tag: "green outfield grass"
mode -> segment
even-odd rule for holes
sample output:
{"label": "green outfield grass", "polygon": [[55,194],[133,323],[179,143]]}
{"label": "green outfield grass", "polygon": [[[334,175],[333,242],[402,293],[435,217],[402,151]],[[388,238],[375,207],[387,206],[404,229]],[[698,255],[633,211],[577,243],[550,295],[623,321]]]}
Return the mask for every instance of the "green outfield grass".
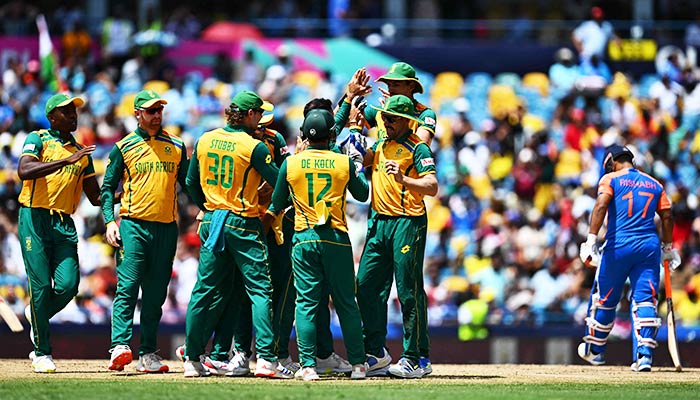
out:
{"label": "green outfield grass", "polygon": [[38,379],[0,380],[0,399],[6,400],[72,399],[80,400],[97,399],[103,400],[112,399],[128,400],[145,399],[242,399],[246,400],[267,399],[299,399],[308,400],[349,399],[411,400],[514,399],[603,399],[685,399],[698,398],[700,383],[667,382],[643,384],[639,382],[600,385],[576,383],[536,384],[521,383],[515,384],[499,383],[499,378],[495,377],[488,383],[455,383],[426,379],[419,381],[386,380],[361,382],[337,381],[332,380],[309,383],[256,380],[216,379],[198,379],[190,381],[125,379],[113,380],[65,379],[54,376]]}

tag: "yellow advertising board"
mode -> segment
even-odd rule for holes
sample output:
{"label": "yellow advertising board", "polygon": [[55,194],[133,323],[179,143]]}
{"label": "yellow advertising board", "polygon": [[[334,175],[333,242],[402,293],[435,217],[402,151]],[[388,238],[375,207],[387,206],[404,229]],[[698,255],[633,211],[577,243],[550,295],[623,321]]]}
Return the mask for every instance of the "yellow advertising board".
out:
{"label": "yellow advertising board", "polygon": [[608,54],[611,61],[654,61],[657,51],[657,44],[655,40],[649,39],[621,39],[619,44],[614,41],[610,41],[608,45]]}

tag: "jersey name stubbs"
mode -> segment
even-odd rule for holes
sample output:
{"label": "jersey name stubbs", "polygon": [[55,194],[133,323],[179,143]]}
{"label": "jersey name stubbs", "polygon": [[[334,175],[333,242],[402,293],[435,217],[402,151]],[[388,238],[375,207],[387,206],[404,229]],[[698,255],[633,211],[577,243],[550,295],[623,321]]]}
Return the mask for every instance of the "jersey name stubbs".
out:
{"label": "jersey name stubbs", "polygon": [[210,149],[213,149],[229,151],[235,151],[235,147],[236,143],[230,141],[217,139],[213,139],[210,144]]}

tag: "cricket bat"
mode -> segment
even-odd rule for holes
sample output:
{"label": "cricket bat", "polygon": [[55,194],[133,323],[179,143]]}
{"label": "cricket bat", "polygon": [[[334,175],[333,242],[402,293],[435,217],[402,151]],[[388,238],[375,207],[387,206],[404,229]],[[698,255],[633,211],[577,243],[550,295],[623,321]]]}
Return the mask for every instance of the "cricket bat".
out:
{"label": "cricket bat", "polygon": [[0,315],[2,318],[10,328],[12,332],[20,332],[24,330],[23,326],[9,305],[5,301],[1,296],[0,299]]}
{"label": "cricket bat", "polygon": [[669,261],[665,259],[664,264],[666,301],[668,310],[667,318],[668,338],[668,349],[674,365],[677,372],[681,372],[682,369],[676,336],[675,323],[675,315],[673,305],[671,283],[670,274]]}

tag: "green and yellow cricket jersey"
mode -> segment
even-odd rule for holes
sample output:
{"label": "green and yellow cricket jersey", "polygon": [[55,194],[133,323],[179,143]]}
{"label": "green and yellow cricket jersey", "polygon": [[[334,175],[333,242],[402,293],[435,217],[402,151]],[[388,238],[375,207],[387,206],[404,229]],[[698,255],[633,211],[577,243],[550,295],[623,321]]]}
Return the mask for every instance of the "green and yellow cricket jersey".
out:
{"label": "green and yellow cricket jersey", "polygon": [[162,130],[151,138],[145,130],[138,128],[115,144],[110,154],[101,191],[103,215],[106,223],[114,221],[113,196],[121,180],[123,188],[119,213],[121,217],[131,218],[153,222],[170,223],[177,220],[177,198],[176,181],[184,187],[187,168],[186,147],[181,139]]}
{"label": "green and yellow cricket jersey", "polygon": [[363,175],[357,172],[354,164],[348,156],[310,145],[305,151],[287,158],[282,165],[273,196],[270,212],[276,214],[283,210],[290,195],[295,208],[295,231],[300,231],[312,228],[318,224],[330,223],[331,227],[347,233],[347,224],[345,212],[346,202],[346,193],[348,189],[356,200],[365,201],[369,193],[368,185]]}
{"label": "green and yellow cricket jersey", "polygon": [[[83,189],[83,183],[84,179],[95,175],[92,156],[82,158],[74,164],[67,165],[55,172],[37,179],[23,181],[19,201],[23,206],[33,208],[43,208],[68,214],[72,214],[76,209],[79,203]],[[67,158],[85,146],[76,142],[71,134],[69,141],[64,141],[57,130],[50,129],[37,131],[29,134],[25,141],[21,156],[31,156],[43,162],[51,162]]]}
{"label": "green and yellow cricket jersey", "polygon": [[195,202],[201,209],[212,211],[219,209],[229,210],[241,217],[257,217],[261,215],[258,206],[258,189],[263,178],[272,185],[276,182],[278,169],[272,162],[272,156],[266,145],[249,134],[248,129],[242,126],[227,126],[204,133],[196,143],[187,178],[188,191]]}
{"label": "green and yellow cricket jersey", "polygon": [[435,165],[431,149],[412,131],[397,140],[390,140],[386,138],[378,140],[372,147],[373,156],[372,169],[372,207],[378,214],[390,216],[419,216],[425,214],[426,210],[423,201],[424,195],[416,193],[407,189],[396,181],[393,176],[387,173],[385,164],[387,160],[393,160],[398,163],[400,171],[406,176],[413,178],[436,173]]}
{"label": "green and yellow cricket jersey", "polygon": [[[414,101],[414,105],[415,111],[413,115],[421,121],[421,122],[410,120],[409,123],[409,128],[415,133],[420,126],[426,129],[433,135],[435,134],[436,122],[436,113],[430,108],[417,101]],[[381,111],[377,110],[372,107],[366,107],[364,112],[366,121],[368,122],[370,126],[377,126],[377,138],[381,139],[386,137],[386,130],[381,115]]]}

